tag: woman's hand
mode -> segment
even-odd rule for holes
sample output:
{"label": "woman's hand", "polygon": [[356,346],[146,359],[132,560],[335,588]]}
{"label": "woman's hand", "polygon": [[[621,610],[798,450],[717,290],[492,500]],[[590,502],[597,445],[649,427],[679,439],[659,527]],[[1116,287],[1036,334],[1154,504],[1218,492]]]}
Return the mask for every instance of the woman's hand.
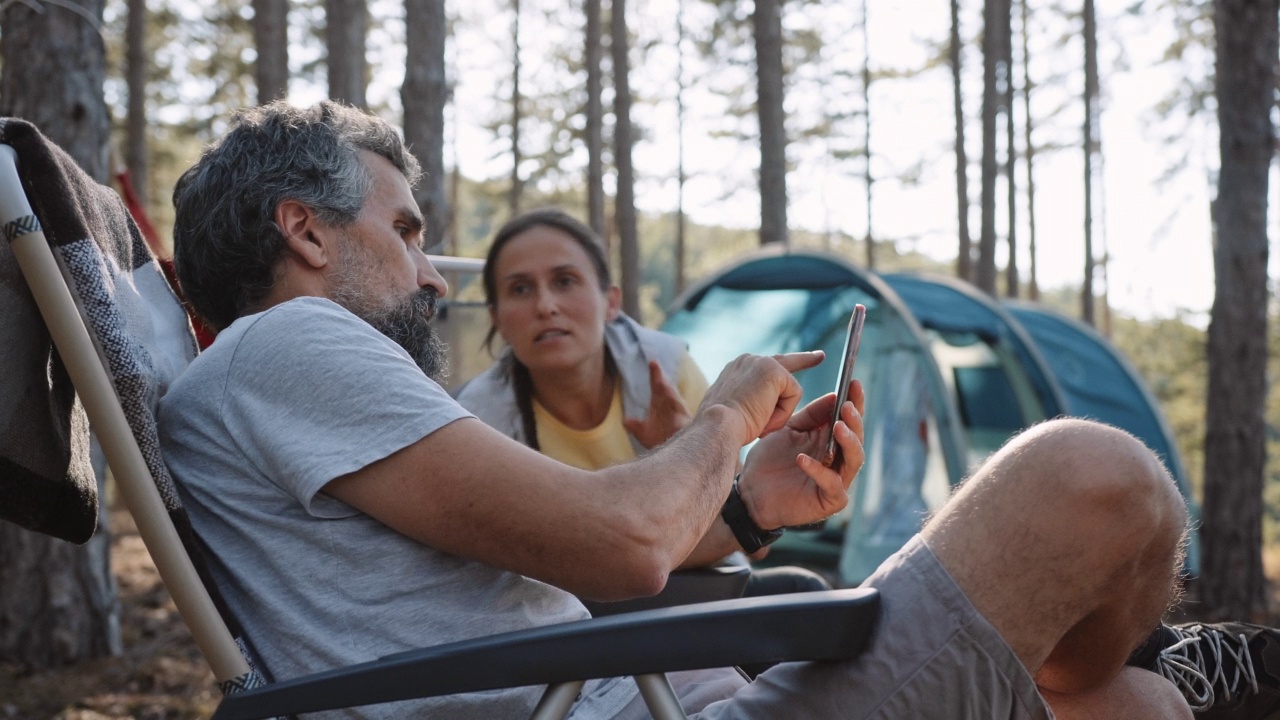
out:
{"label": "woman's hand", "polygon": [[666,379],[658,362],[652,361],[648,362],[651,394],[648,412],[644,418],[624,418],[623,423],[625,428],[640,444],[649,449],[659,446],[691,422],[692,414],[683,401],[677,389]]}

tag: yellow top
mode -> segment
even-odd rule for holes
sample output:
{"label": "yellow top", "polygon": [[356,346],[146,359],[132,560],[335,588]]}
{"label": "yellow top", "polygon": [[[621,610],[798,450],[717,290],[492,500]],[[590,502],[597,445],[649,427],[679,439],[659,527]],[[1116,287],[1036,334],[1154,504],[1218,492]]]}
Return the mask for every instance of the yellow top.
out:
{"label": "yellow top", "polygon": [[[636,458],[635,452],[623,423],[623,416],[620,384],[616,383],[610,407],[603,421],[595,427],[584,430],[574,430],[558,420],[534,399],[532,403],[539,447],[542,453],[569,465],[588,470],[596,470]],[[679,361],[676,389],[691,413],[695,412],[707,391],[708,383],[687,352]]]}

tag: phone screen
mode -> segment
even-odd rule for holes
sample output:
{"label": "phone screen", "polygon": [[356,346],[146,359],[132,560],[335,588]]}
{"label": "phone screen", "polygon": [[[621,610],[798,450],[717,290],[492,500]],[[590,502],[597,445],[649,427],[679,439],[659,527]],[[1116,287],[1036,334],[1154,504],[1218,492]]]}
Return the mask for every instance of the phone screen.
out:
{"label": "phone screen", "polygon": [[839,449],[834,436],[834,427],[839,418],[840,409],[847,399],[866,314],[865,305],[856,304],[849,320],[846,339],[835,389],[836,402],[828,432],[828,439],[823,457],[824,463],[829,466],[836,466],[841,460]]}

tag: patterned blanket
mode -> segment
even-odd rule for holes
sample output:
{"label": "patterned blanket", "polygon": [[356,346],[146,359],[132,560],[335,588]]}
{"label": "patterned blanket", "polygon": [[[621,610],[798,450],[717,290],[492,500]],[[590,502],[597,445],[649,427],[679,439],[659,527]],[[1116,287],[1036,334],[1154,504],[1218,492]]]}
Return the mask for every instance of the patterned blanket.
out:
{"label": "patterned blanket", "polygon": [[104,362],[150,470],[170,512],[179,508],[171,479],[159,453],[153,411],[160,394],[194,356],[195,346],[187,318],[116,191],[94,182],[61,150],[29,123],[15,119],[0,119],[0,142],[15,149],[20,180],[34,214],[0,217],[6,242],[0,245],[0,420],[0,519],[79,544],[88,540],[96,529],[98,490],[89,461],[89,426],[10,248],[10,242],[34,232],[43,231]]}

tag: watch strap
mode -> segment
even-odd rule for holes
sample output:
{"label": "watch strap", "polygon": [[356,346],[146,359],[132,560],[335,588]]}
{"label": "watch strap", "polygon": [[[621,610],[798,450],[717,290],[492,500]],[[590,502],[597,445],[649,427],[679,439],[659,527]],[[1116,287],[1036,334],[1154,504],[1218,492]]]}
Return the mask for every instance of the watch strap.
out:
{"label": "watch strap", "polygon": [[758,526],[750,516],[738,488],[740,475],[735,479],[728,496],[721,510],[721,515],[745,553],[751,554],[773,543],[782,536],[784,529],[765,530]]}

